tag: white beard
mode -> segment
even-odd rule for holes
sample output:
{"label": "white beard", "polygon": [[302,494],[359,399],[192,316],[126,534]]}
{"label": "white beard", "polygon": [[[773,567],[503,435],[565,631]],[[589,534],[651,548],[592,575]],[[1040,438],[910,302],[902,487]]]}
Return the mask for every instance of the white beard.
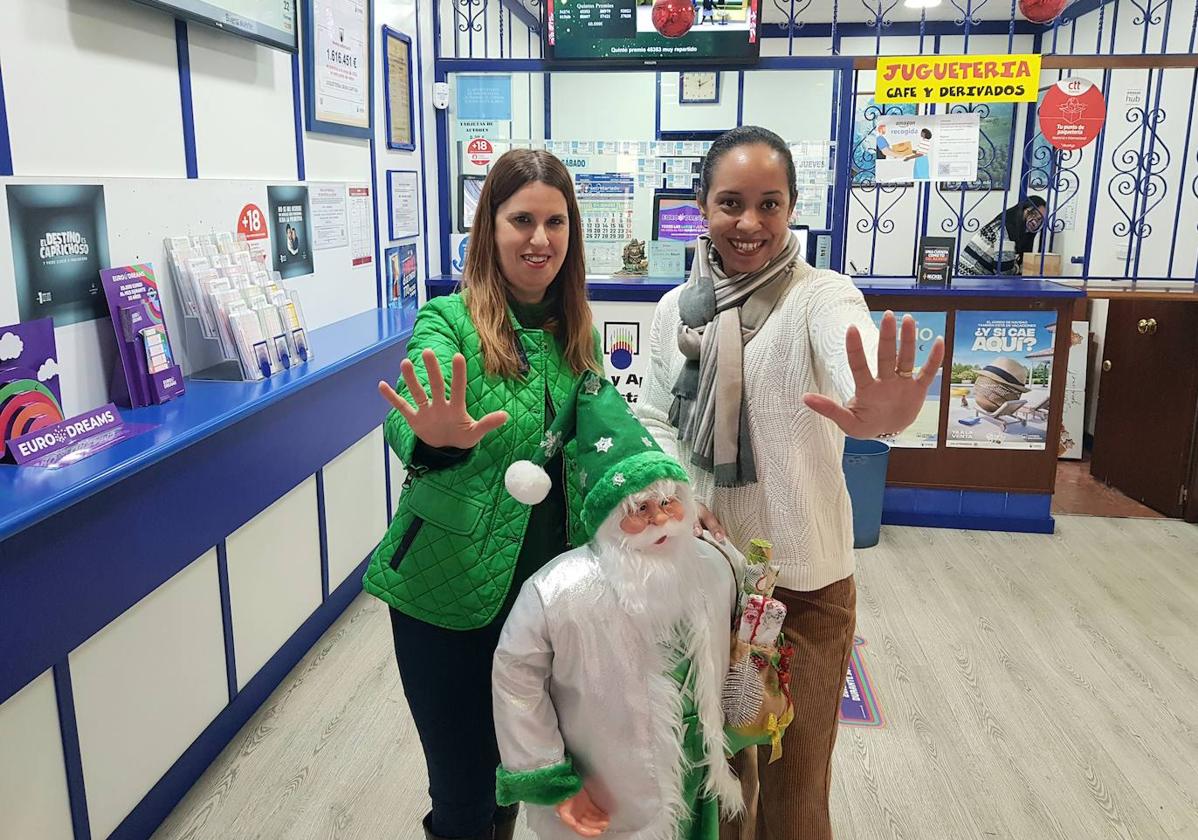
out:
{"label": "white beard", "polygon": [[[690,516],[680,521],[671,519],[663,527],[649,526],[641,534],[627,535],[618,527],[624,513],[617,509],[599,529],[592,545],[622,607],[635,627],[648,642],[673,642],[677,637],[679,625],[702,608],[699,593],[687,582],[693,579],[688,573],[688,566],[694,562],[694,540]],[[663,535],[669,538],[663,546],[654,545]]]}

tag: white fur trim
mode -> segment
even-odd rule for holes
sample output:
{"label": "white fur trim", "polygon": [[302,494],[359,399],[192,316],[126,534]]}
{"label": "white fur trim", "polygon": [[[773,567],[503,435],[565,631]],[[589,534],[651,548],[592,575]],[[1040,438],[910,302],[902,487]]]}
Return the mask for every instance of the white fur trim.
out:
{"label": "white fur trim", "polygon": [[[704,759],[708,771],[703,788],[705,793],[718,799],[722,815],[727,819],[743,813],[744,807],[741,783],[732,771],[727,760],[725,750],[724,716],[722,702],[722,687],[726,674],[722,671],[724,660],[714,649],[707,605],[707,595],[703,594],[704,609],[696,615],[700,629],[692,634],[692,663],[704,662],[708,667],[700,668],[696,675],[695,686],[695,701],[704,737]],[[730,644],[730,638],[720,640],[720,644]]]}
{"label": "white fur trim", "polygon": [[538,504],[546,498],[551,487],[551,480],[546,471],[541,467],[528,460],[519,460],[511,464],[505,472],[505,485],[510,495],[522,503],[528,505]]}
{"label": "white fur trim", "polygon": [[659,646],[653,659],[653,667],[647,679],[653,747],[653,756],[661,763],[656,767],[661,807],[656,819],[637,834],[638,840],[677,840],[678,828],[687,807],[682,798],[683,786],[687,766],[683,749],[682,693],[670,672],[669,662]]}

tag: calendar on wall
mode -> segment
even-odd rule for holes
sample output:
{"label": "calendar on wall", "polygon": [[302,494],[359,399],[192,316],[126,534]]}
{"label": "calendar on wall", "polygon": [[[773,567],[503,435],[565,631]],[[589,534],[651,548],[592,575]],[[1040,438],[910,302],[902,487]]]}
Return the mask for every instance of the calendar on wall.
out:
{"label": "calendar on wall", "polygon": [[575,186],[582,218],[584,240],[628,242],[633,236],[633,201],[636,178],[633,174],[611,173],[588,174],[576,173]]}

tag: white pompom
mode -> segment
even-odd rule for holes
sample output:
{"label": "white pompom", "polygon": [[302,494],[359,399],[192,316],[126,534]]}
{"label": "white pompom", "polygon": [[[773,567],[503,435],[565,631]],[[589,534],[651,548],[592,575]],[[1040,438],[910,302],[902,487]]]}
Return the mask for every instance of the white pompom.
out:
{"label": "white pompom", "polygon": [[522,503],[529,505],[539,504],[546,498],[551,487],[551,479],[543,468],[527,460],[521,460],[513,463],[509,466],[505,474],[505,485],[510,495]]}

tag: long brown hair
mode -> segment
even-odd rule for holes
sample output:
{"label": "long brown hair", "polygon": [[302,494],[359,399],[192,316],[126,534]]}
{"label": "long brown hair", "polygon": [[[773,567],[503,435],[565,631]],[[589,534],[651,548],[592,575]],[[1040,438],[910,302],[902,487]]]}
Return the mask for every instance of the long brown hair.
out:
{"label": "long brown hair", "polygon": [[598,372],[592,329],[592,316],[586,296],[585,260],[581,218],[570,174],[560,160],[551,153],[540,150],[514,149],[500,156],[484,182],[469,242],[464,275],[465,301],[480,339],[486,373],[508,377],[519,376],[520,360],[516,350],[516,340],[507,310],[507,282],[501,273],[495,241],[497,209],[527,184],[538,182],[559,190],[565,199],[568,213],[569,239],[564,261],[546,296],[556,303],[545,328],[553,333],[563,346],[566,362],[577,375],[588,369]]}

